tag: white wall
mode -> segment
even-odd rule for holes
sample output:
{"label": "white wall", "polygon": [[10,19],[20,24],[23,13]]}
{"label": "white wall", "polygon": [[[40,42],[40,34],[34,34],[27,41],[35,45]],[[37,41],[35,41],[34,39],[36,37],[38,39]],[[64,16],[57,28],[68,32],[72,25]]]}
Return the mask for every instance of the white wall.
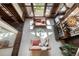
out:
{"label": "white wall", "polygon": [[22,17],[23,13],[18,4],[16,3],[11,4],[13,5],[15,9],[18,13],[22,19],[24,21]]}
{"label": "white wall", "polygon": [[0,26],[7,29],[8,30],[12,32],[17,34],[18,32],[15,28],[11,26],[0,18]]}

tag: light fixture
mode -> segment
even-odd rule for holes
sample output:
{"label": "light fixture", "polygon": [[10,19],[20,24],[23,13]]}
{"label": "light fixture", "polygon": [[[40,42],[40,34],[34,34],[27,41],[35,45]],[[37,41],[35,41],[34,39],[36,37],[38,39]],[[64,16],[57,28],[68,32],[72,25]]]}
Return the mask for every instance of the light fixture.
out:
{"label": "light fixture", "polygon": [[75,16],[70,16],[67,20],[67,24],[69,27],[73,27],[77,24],[77,20]]}

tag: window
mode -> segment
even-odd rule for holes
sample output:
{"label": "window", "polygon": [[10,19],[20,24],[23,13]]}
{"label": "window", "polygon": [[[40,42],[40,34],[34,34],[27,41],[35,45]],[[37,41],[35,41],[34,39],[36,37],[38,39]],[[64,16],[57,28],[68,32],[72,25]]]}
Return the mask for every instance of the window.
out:
{"label": "window", "polygon": [[70,8],[75,4],[73,3],[66,3],[66,6]]}
{"label": "window", "polygon": [[43,16],[44,14],[44,4],[38,3],[39,4],[34,4],[34,10],[35,16]]}
{"label": "window", "polygon": [[44,7],[37,6],[39,7],[34,7],[35,16],[43,16],[44,14]]}
{"label": "window", "polygon": [[13,48],[16,37],[16,34],[2,27],[0,27],[0,48],[5,48],[12,47]]}
{"label": "window", "polygon": [[60,4],[58,12],[59,10],[60,14],[61,12],[65,12],[67,9],[67,8],[64,4]]}
{"label": "window", "polygon": [[[46,10],[45,10],[45,3],[33,3],[33,7],[31,3],[25,3],[26,7],[29,16],[33,17],[33,16],[44,16],[44,11],[45,11],[45,16],[47,16],[48,17],[50,14],[53,5],[53,3],[47,3]],[[32,7],[34,8],[32,9]],[[34,12],[33,12],[34,11]],[[34,14],[33,14],[34,13]]]}
{"label": "window", "polygon": [[34,3],[33,5],[36,7],[41,6],[39,7],[44,7],[45,4],[43,3]]}
{"label": "window", "polygon": [[28,11],[28,15],[31,16],[33,16],[32,8],[30,7],[26,7],[27,11]]}
{"label": "window", "polygon": [[53,5],[52,3],[48,3],[46,9],[46,11],[45,16],[49,16]]}
{"label": "window", "polygon": [[45,16],[49,16],[51,11],[51,8],[53,7],[47,7],[46,10]]}
{"label": "window", "polygon": [[[0,48],[2,48],[7,47],[5,48],[12,47],[13,48],[16,37],[16,36],[18,32],[16,32],[16,30],[11,27],[6,23],[1,20],[0,23],[1,27],[0,25]],[[6,27],[2,25],[4,25],[8,26]],[[8,27],[8,28],[7,29],[7,27]]]}
{"label": "window", "polygon": [[64,6],[63,6],[60,11],[61,12],[65,12],[66,11],[66,7]]}
{"label": "window", "polygon": [[47,3],[47,6],[52,7],[53,5],[53,3]]}

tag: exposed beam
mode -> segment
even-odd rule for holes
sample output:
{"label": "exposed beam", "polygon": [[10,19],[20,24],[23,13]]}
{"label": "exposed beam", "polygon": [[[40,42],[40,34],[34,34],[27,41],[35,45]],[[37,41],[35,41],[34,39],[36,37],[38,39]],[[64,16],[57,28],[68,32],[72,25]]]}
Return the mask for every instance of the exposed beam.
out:
{"label": "exposed beam", "polygon": [[2,8],[1,6],[0,9],[0,15],[3,20],[12,26],[19,31],[21,31],[23,23],[18,23],[11,17],[13,16],[9,16]]}
{"label": "exposed beam", "polygon": [[[2,5],[2,7],[1,7],[5,13],[6,14],[17,23],[19,24],[19,23],[15,17],[11,14],[12,13],[8,11],[10,10],[6,9],[6,7]],[[7,10],[4,10],[5,9]],[[7,12],[8,12],[8,13],[7,14]]]}
{"label": "exposed beam", "polygon": [[8,9],[8,11],[12,13],[17,20],[18,22],[22,23],[23,22],[20,16],[15,9],[11,3],[7,4],[3,4],[5,3],[1,4],[7,9]]}

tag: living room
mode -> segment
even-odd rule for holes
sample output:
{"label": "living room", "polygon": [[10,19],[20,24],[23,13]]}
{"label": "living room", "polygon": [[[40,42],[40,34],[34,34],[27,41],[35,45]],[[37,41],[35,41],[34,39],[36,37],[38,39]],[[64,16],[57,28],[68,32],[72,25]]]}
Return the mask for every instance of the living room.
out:
{"label": "living room", "polygon": [[[78,55],[79,51],[79,41],[78,37],[79,33],[79,4],[75,3],[1,3],[0,6],[0,10],[1,14],[0,12],[1,20],[2,20],[7,23],[9,27],[6,27],[6,28],[2,25],[0,26],[5,28],[1,28],[3,29],[7,29],[11,32],[15,31],[17,32],[16,36],[15,35],[11,35],[16,37],[16,38],[12,39],[15,41],[12,42],[13,41],[9,38],[12,44],[13,44],[10,48],[8,43],[8,47],[5,48],[5,43],[3,44],[2,42],[0,45],[1,45],[2,53],[0,55],[7,55],[7,49],[6,52],[6,54],[3,52],[5,49],[12,48],[11,52],[8,55],[17,56],[74,56]],[[6,35],[2,35],[2,33],[5,34],[5,32],[2,30],[1,31],[1,39],[2,39],[6,38],[8,34],[7,33],[6,31],[6,34]]]}

